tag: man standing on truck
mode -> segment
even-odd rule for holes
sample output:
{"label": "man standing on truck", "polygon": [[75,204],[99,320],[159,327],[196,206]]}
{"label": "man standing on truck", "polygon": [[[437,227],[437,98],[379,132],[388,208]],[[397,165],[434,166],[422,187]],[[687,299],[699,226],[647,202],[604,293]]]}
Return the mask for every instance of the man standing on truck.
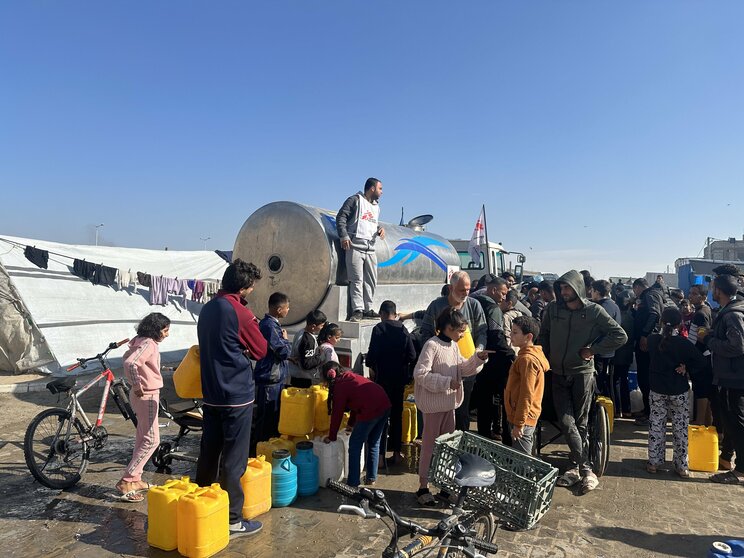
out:
{"label": "man standing on truck", "polygon": [[351,303],[351,311],[348,320],[357,322],[365,318],[378,318],[379,314],[373,310],[372,304],[377,280],[377,258],[375,250],[376,237],[385,238],[385,231],[379,224],[379,199],[382,194],[382,184],[378,179],[371,177],[366,180],[363,191],[347,198],[336,217],[336,226],[342,248],[345,252],[346,267],[349,284],[349,296]]}

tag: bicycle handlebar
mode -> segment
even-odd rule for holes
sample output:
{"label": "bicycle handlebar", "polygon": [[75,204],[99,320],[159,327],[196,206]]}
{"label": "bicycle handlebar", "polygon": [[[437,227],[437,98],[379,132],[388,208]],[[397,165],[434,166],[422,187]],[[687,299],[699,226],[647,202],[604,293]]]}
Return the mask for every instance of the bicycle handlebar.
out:
{"label": "bicycle handlebar", "polygon": [[[488,541],[469,536],[459,522],[455,524],[455,528],[448,527],[446,529],[442,526],[449,523],[443,520],[434,528],[426,528],[410,520],[401,518],[386,502],[384,494],[380,491],[366,488],[356,489],[345,484],[329,479],[325,486],[353,500],[360,502],[361,506],[340,505],[337,512],[349,511],[366,519],[380,518],[380,514],[390,517],[396,525],[409,530],[413,534],[419,533],[425,535],[436,537],[440,540],[445,537],[462,542],[479,550],[494,554],[498,552],[499,546]],[[477,558],[481,556],[466,548],[462,548],[461,551],[472,558]],[[370,506],[375,512],[371,511]]]}
{"label": "bicycle handlebar", "polygon": [[96,355],[92,357],[84,358],[78,358],[77,363],[65,369],[69,372],[74,370],[79,367],[86,368],[86,363],[94,360],[98,360],[99,362],[103,363],[103,359],[107,354],[111,350],[118,348],[131,340],[127,338],[117,342],[110,342],[105,351]]}

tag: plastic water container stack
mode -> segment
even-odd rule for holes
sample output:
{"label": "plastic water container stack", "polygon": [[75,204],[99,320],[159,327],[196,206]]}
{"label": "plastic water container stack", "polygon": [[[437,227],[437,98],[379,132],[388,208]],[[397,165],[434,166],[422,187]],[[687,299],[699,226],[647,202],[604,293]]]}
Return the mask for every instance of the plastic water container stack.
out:
{"label": "plastic water container stack", "polygon": [[271,495],[271,479],[272,467],[270,462],[266,462],[265,455],[261,454],[256,458],[249,459],[245,473],[241,478],[241,484],[244,495],[244,503],[242,514],[245,519],[252,519],[270,510],[272,504]]}
{"label": "plastic water container stack", "polygon": [[226,548],[229,542],[229,521],[228,494],[216,483],[208,487],[200,488],[184,495],[178,500],[177,511],[178,552],[188,558],[207,558]]}
{"label": "plastic water container stack", "polygon": [[161,486],[154,486],[147,492],[147,507],[148,519],[147,540],[149,545],[166,551],[176,550],[178,546],[178,500],[186,494],[193,492],[199,488],[197,484],[191,482],[188,476],[177,479],[170,479]]}
{"label": "plastic water container stack", "polygon": [[296,455],[292,460],[297,468],[297,494],[300,496],[310,496],[318,493],[319,483],[319,459],[313,452],[313,442],[307,441],[302,441],[296,445],[297,450]]}
{"label": "plastic water container stack", "polygon": [[286,450],[281,449],[273,451],[272,458],[271,491],[272,507],[285,507],[290,505],[297,499],[298,484],[297,466],[291,460],[290,452]]}

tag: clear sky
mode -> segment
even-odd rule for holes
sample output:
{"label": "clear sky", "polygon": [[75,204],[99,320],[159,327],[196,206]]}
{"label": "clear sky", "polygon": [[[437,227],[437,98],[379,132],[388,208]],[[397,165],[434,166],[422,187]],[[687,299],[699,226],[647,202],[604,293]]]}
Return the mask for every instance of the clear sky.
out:
{"label": "clear sky", "polygon": [[590,268],[596,277],[663,271],[679,257],[697,256],[707,238],[744,235],[744,1],[453,1],[103,2],[8,1],[0,3],[0,233],[72,243],[94,243],[94,226],[102,222],[101,243],[117,246],[182,249],[216,248],[231,249],[237,232],[251,212],[270,201],[290,200],[334,210],[371,175],[383,180],[382,219],[397,223],[403,206],[407,219],[421,213],[435,214],[429,230],[450,238],[469,238],[482,203],[486,205],[490,238],[528,255],[527,269],[561,273],[571,268]]}

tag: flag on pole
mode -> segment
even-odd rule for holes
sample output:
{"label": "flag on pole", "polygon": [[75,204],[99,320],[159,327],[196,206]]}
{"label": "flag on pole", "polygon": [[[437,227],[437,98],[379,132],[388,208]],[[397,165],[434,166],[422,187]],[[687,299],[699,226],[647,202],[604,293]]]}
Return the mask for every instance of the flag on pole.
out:
{"label": "flag on pole", "polygon": [[477,221],[469,243],[468,251],[471,257],[471,261],[477,264],[480,264],[481,245],[485,243],[485,221],[484,208],[483,206]]}

